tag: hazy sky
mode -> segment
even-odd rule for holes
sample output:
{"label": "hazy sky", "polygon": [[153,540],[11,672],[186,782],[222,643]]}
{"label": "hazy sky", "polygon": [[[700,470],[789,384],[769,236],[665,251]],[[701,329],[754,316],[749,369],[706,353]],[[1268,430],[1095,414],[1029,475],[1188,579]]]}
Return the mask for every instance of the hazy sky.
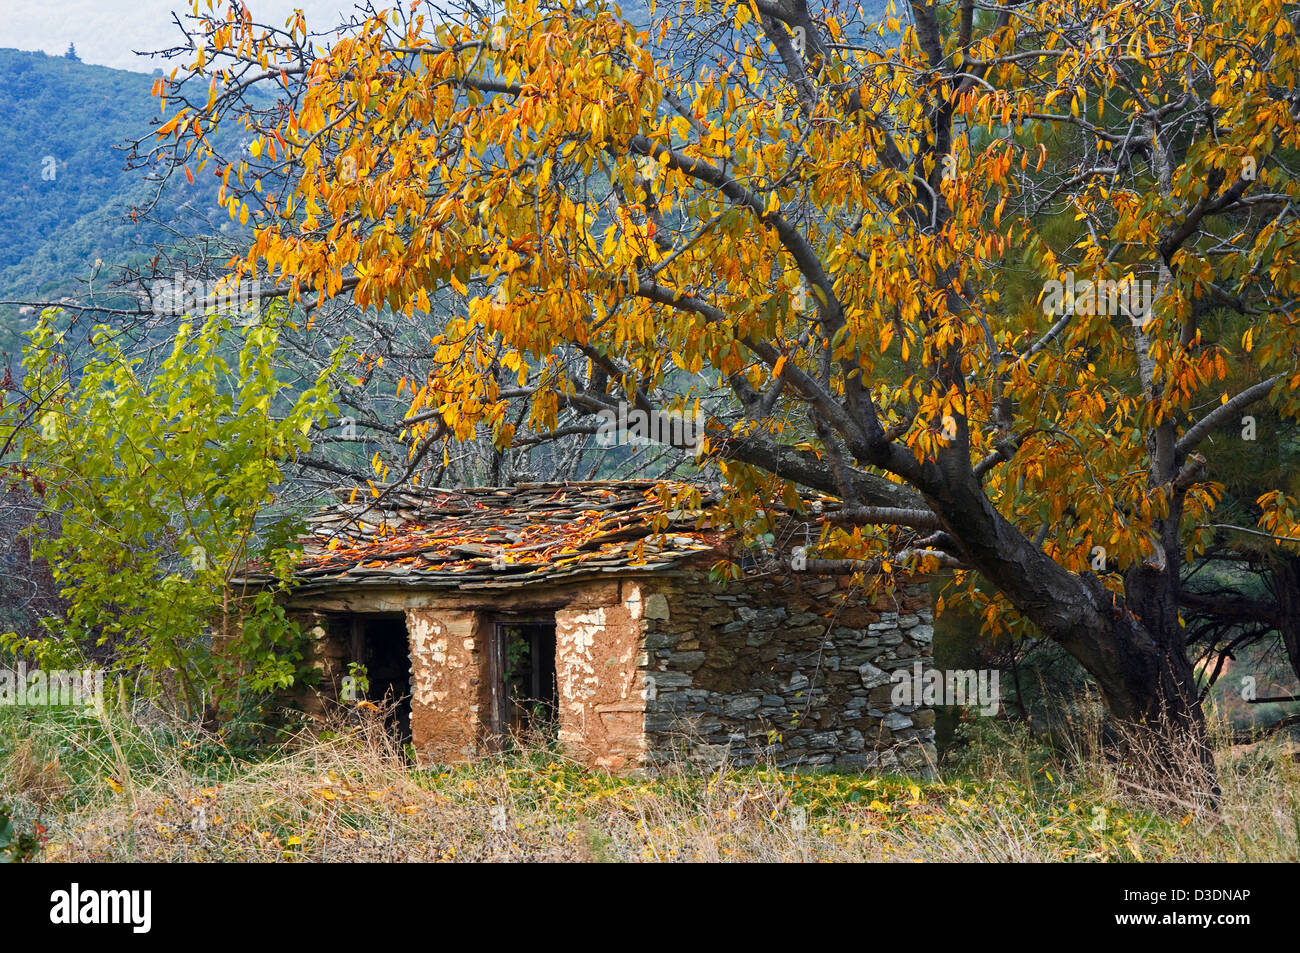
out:
{"label": "hazy sky", "polygon": [[[158,64],[132,53],[163,48],[177,44],[181,36],[172,19],[172,11],[183,13],[189,10],[189,0],[0,0],[0,47],[62,55],[72,42],[83,62],[148,73]],[[281,25],[294,9],[303,9],[310,30],[328,30],[340,20],[340,11],[351,11],[354,0],[246,0],[255,20]],[[376,7],[391,7],[394,0],[374,3]]]}

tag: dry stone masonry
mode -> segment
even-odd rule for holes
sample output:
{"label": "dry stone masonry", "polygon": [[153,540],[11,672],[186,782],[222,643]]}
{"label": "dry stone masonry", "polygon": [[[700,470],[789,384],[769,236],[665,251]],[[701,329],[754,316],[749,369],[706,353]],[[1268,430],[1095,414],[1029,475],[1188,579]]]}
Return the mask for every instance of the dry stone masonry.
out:
{"label": "dry stone masonry", "polygon": [[683,759],[713,765],[724,758],[732,764],[773,763],[782,767],[922,770],[934,762],[934,710],[892,704],[893,673],[921,661],[928,668],[932,659],[933,621],[927,584],[913,580],[869,606],[851,601],[832,615],[832,596],[849,580],[828,578],[745,580],[719,591],[701,576],[686,575],[660,584],[645,600],[644,668],[647,687],[645,726],[648,764]]}

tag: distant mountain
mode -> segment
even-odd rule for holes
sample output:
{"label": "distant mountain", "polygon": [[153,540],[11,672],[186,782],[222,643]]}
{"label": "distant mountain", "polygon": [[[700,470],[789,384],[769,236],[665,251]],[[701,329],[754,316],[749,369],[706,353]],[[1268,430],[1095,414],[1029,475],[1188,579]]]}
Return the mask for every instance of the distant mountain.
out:
{"label": "distant mountain", "polygon": [[[103,261],[102,284],[117,265],[144,259],[156,242],[174,242],[176,234],[163,225],[130,222],[128,209],[143,202],[159,184],[146,181],[143,170],[127,171],[121,144],[148,131],[150,118],[159,115],[159,104],[151,94],[153,76],[86,64],[74,59],[0,48],[0,300],[49,300],[82,290],[98,259]],[[216,178],[204,175],[192,187],[180,176],[167,184],[158,212],[166,223],[187,235],[206,228],[204,217],[227,221],[216,205]],[[30,324],[31,315],[20,316],[16,307],[0,306],[0,351],[14,352],[19,345],[17,330]]]}

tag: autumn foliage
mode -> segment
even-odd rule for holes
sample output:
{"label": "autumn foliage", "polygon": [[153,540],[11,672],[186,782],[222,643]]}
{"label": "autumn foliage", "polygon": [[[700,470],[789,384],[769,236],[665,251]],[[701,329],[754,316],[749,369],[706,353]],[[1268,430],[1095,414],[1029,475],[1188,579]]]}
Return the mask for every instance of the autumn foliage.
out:
{"label": "autumn foliage", "polygon": [[[1253,403],[1269,400],[1283,420],[1297,414],[1296,247],[1297,5],[1271,0],[908,4],[879,16],[858,6],[796,0],[670,4],[622,11],[610,4],[508,0],[487,16],[414,3],[350,25],[325,42],[298,16],[280,28],[255,25],[244,8],[196,10],[196,59],[157,87],[166,115],[159,128],[188,174],[219,174],[230,214],[258,226],[238,272],[272,281],[308,312],[335,295],[400,314],[446,307],[450,316],[426,378],[409,382],[411,454],[488,428],[502,447],[513,439],[512,402],[527,401],[530,426],[557,429],[622,401],[669,410],[700,410],[708,420],[707,464],[721,467],[736,513],[752,514],[766,495],[808,486],[845,500],[844,517],[821,541],[824,554],[856,558],[903,552],[902,568],[956,567],[956,591],[978,602],[995,634],[1029,622],[1067,647],[1098,679],[1114,712],[1139,722],[1164,713],[1194,725],[1194,684],[1181,646],[1183,570],[1221,536],[1213,455],[1253,451],[1234,434]],[[1297,502],[1279,486],[1258,497],[1253,532],[1281,552],[1295,548]],[[248,156],[221,157],[208,144],[220,123],[245,122],[255,136]],[[275,86],[277,110],[251,109],[244,93],[255,84]]]}

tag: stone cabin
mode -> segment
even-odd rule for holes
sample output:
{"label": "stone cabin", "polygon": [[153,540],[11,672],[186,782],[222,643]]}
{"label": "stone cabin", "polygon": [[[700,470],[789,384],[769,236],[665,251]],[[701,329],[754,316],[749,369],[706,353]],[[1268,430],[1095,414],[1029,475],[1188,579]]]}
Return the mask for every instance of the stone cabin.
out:
{"label": "stone cabin", "polygon": [[[892,672],[932,663],[933,620],[927,580],[906,578],[874,601],[832,599],[852,578],[792,571],[789,556],[757,562],[739,552],[736,534],[707,528],[704,510],[666,512],[653,481],[598,481],[396,494],[377,506],[362,502],[325,507],[313,516],[286,606],[311,634],[307,657],[322,673],[317,687],[296,692],[297,705],[317,714],[348,688],[349,662],[365,664],[370,698],[396,700],[393,725],[426,763],[449,763],[496,751],[513,733],[549,730],[567,752],[592,766],[614,770],[649,769],[671,760],[851,770],[924,767],[934,759],[934,711],[891,704]],[[750,570],[726,585],[710,581],[710,568],[722,559],[742,560]],[[794,523],[796,543],[818,536],[816,524]]]}

